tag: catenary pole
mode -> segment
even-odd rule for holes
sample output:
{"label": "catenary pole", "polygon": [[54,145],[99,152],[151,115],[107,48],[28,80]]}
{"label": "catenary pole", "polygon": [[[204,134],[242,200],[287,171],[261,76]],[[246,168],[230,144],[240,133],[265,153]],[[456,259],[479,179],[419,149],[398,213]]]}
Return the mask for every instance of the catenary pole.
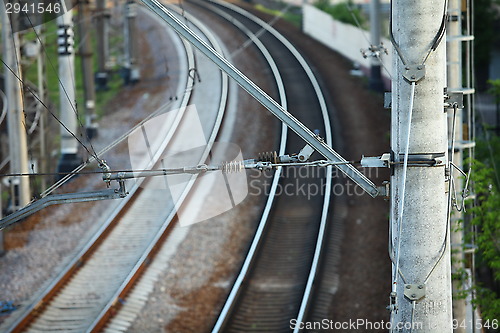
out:
{"label": "catenary pole", "polygon": [[[39,44],[39,51],[37,57],[37,75],[38,97],[41,101],[41,103],[37,103],[37,111],[40,115],[39,124],[40,155],[39,162],[39,172],[46,173],[48,172],[48,161],[46,139],[46,113],[42,103],[45,103],[46,99],[45,79],[46,77],[45,54],[42,49],[42,44],[45,43],[44,28],[43,24],[39,24],[35,29],[40,39],[38,42]],[[45,177],[41,177],[40,182],[40,191],[44,191],[47,187],[47,180]]]}
{"label": "catenary pole", "polygon": [[90,7],[89,0],[79,0],[78,4],[79,32],[80,42],[79,53],[81,57],[81,65],[83,77],[84,98],[85,118],[85,128],[89,139],[91,139],[97,135],[97,126],[95,120],[95,89],[94,82],[93,67],[90,26],[91,26]]}
{"label": "catenary pole", "polygon": [[[444,109],[444,90],[446,83],[446,50],[442,27],[444,23],[445,1],[416,1],[394,0],[392,11],[392,26],[395,48],[393,66],[391,130],[391,149],[394,154],[394,172],[391,178],[391,254],[393,260],[393,287],[391,295],[391,319],[394,329],[397,324],[404,325],[402,330],[392,330],[399,332],[452,332],[451,277],[448,214],[448,186],[446,174],[447,156],[447,121]],[[431,159],[441,160],[441,163],[412,163]]]}
{"label": "catenary pole", "polygon": [[[19,35],[15,28],[18,23],[18,16],[14,13],[10,18],[10,24],[8,15],[6,12],[5,5],[1,5],[2,14],[3,48],[3,57],[6,67],[4,68],[5,86],[5,91],[7,98],[8,109],[7,116],[9,140],[9,146],[10,168],[11,173],[28,173],[27,137],[24,122],[25,122],[23,109],[21,76],[20,59],[21,55],[19,47],[20,46]],[[29,203],[30,199],[30,189],[28,177],[13,177],[10,179],[11,189],[11,205],[10,210],[15,211]]]}
{"label": "catenary pole", "polygon": [[[370,5],[370,32],[371,46],[374,52],[380,52],[380,33],[381,29],[380,20],[380,0],[371,0]],[[383,91],[384,87],[381,74],[381,70],[380,57],[371,56],[371,60],[370,79],[370,89],[377,91]]]}
{"label": "catenary pole", "polygon": [[[461,12],[461,0],[448,0],[448,13],[449,17],[447,25],[447,67],[447,91],[452,92],[462,90],[462,55],[461,38],[460,40],[462,23]],[[452,272],[457,273],[463,272],[464,268],[463,236],[462,213],[455,210],[451,214],[450,233],[450,237],[452,252]],[[463,169],[463,152],[462,148],[463,136],[462,120],[463,116],[463,109],[456,109],[454,113],[451,109],[448,113],[449,133],[449,138],[454,137],[455,143],[453,147],[449,146],[449,155],[453,154],[453,162],[458,168]],[[454,297],[453,302],[453,316],[457,323],[454,333],[465,333],[467,331],[463,324],[466,318],[466,308],[465,299],[458,297]],[[463,186],[462,175],[452,168],[450,171],[454,177],[455,187],[460,190]],[[452,281],[453,291],[455,295],[463,288],[461,280]]]}
{"label": "catenary pole", "polygon": [[137,4],[133,0],[129,0],[124,4],[125,18],[124,30],[125,38],[125,44],[126,60],[125,64],[126,76],[126,84],[133,84],[137,83],[140,79],[140,73],[138,65],[138,57],[136,24],[137,8]]}
{"label": "catenary pole", "polygon": [[74,38],[72,16],[72,10],[64,8],[66,12],[57,18],[58,30],[58,53],[59,69],[60,111],[60,120],[65,125],[60,127],[61,141],[60,150],[61,154],[58,166],[58,172],[69,172],[78,166],[81,160],[78,156],[78,142],[71,134],[77,132],[77,122],[75,92],[74,67]]}
{"label": "catenary pole", "polygon": [[108,15],[106,7],[106,0],[96,0],[96,10],[97,14],[96,19],[96,31],[97,53],[97,71],[95,75],[95,79],[98,90],[106,90],[108,82],[108,74],[106,64],[108,57],[109,50],[108,49]]}

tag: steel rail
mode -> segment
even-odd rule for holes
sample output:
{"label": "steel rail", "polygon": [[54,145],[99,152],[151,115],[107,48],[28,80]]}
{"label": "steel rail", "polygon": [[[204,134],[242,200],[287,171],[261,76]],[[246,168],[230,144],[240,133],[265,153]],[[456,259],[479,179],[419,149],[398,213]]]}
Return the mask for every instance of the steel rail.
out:
{"label": "steel rail", "polygon": [[[297,59],[313,86],[318,99],[325,127],[327,145],[333,145],[332,131],[326,102],[320,86],[315,76],[306,61],[297,49],[282,35],[268,24],[250,13],[234,5],[225,2],[217,1],[211,1],[236,12],[252,20],[269,32],[281,42],[293,55]],[[307,281],[297,317],[297,322],[301,322],[305,315],[312,293],[312,287],[317,276],[319,261],[322,253],[328,214],[332,181],[332,166],[327,167],[327,174],[325,188],[325,193],[316,245],[309,275]],[[234,307],[243,284],[248,278],[250,264],[255,260],[258,247],[253,243],[260,244],[261,238],[254,240],[241,270],[211,333],[219,332],[223,329]],[[227,13],[216,8],[211,8],[211,10],[224,18],[239,27],[243,26],[243,30],[256,45],[259,48],[264,47],[262,43],[253,33],[240,22]],[[270,209],[266,213],[266,220],[269,215]],[[208,7],[205,3],[204,7]],[[273,201],[271,197],[269,201]]]}
{"label": "steel rail", "polygon": [[[212,332],[218,332],[224,324],[228,314],[231,312],[242,287],[247,278],[249,272],[253,263],[256,258],[256,254],[262,241],[272,207],[274,203],[276,192],[282,172],[282,167],[278,167],[275,171],[267,199],[256,231],[249,249],[239,273],[228,296],[215,325]],[[287,102],[285,89],[282,77],[276,64],[271,54],[265,46],[247,27],[224,12],[215,8],[210,8],[213,12],[227,20],[248,36],[265,58],[273,74],[277,86],[280,103],[283,107],[287,109]],[[287,126],[282,122],[279,150],[279,155],[286,154]],[[202,2],[197,2],[198,5],[208,8],[206,4]]]}
{"label": "steel rail", "polygon": [[[108,304],[96,319],[92,325],[92,329],[87,332],[98,332],[105,328],[107,323],[111,318],[111,311],[115,312],[119,310],[119,300],[124,300],[128,293],[140,283],[140,276],[146,268],[144,262],[153,260],[154,256],[160,251],[163,244],[162,240],[166,237],[166,229],[175,222],[175,218],[177,213],[175,208],[168,216],[163,226],[157,234],[149,247],[138,261],[136,265],[122,284]],[[222,124],[223,117],[225,112],[228,98],[228,77],[223,73],[221,73],[222,88],[221,95],[214,126],[207,141],[207,145],[199,161],[201,163],[205,161],[209,156],[212,147],[215,142],[217,135]],[[188,13],[184,12],[183,15],[189,19],[206,37],[216,50],[222,53],[222,49],[214,35],[203,24]],[[183,202],[186,198],[194,185],[199,174],[193,174],[178,200],[178,202]],[[175,6],[169,5],[169,8],[177,12],[181,16],[181,11]],[[116,315],[118,317],[119,311]]]}
{"label": "steel rail", "polygon": [[[276,117],[289,126],[289,128],[321,154],[329,160],[337,162],[348,162],[322,140],[318,139],[316,135],[268,95],[220,54],[211,47],[182,22],[178,19],[162,4],[157,0],[141,0],[144,4],[159,16],[172,27],[175,31],[181,35],[211,60],[265,107]],[[380,195],[380,191],[376,185],[351,164],[338,164],[336,167],[373,197]]]}
{"label": "steel rail", "polygon": [[[102,225],[83,247],[70,261],[68,265],[57,275],[55,279],[39,292],[30,303],[28,306],[22,308],[20,314],[14,317],[13,322],[6,321],[7,326],[1,325],[0,329],[10,332],[22,332],[47,305],[55,296],[65,283],[80,269],[82,262],[85,262],[111,232],[117,224],[120,219],[141,192],[141,186],[146,179],[138,179],[130,190],[129,195],[119,203]],[[194,86],[194,80],[188,76],[187,70],[184,77],[188,77],[185,82],[186,92],[180,102],[180,110],[175,117],[171,127],[167,133],[159,150],[164,149],[173,136],[175,131],[183,116],[185,109],[188,104],[191,97],[192,90],[189,88]],[[187,60],[187,67],[190,68],[194,65],[194,59],[193,50],[190,44],[183,42],[184,47]],[[147,167],[153,167],[155,160],[162,156],[157,151]]]}

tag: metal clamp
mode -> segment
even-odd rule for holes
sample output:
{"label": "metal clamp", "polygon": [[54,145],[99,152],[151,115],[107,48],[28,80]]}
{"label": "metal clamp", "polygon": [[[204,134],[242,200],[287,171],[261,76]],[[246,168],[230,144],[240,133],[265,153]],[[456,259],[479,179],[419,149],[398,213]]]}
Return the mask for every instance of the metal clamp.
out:
{"label": "metal clamp", "polygon": [[444,107],[448,109],[449,108],[455,108],[462,109],[464,108],[463,97],[463,92],[461,91],[447,91],[447,88],[445,88],[444,95]]}
{"label": "metal clamp", "polygon": [[426,292],[426,288],[425,284],[405,284],[404,287],[404,296],[411,301],[419,301],[425,297]]}
{"label": "metal clamp", "polygon": [[406,65],[405,70],[403,74],[403,76],[407,81],[412,82],[417,82],[421,80],[421,79],[425,77],[425,65]]}
{"label": "metal clamp", "polygon": [[364,59],[365,58],[371,57],[378,58],[382,52],[387,55],[388,55],[388,51],[386,47],[384,47],[383,43],[379,43],[381,44],[378,46],[372,45],[367,49],[360,49],[360,51]]}
{"label": "metal clamp", "polygon": [[[446,165],[446,157],[445,153],[429,153],[425,154],[408,154],[408,167],[437,167]],[[391,164],[403,164],[404,155],[400,153],[400,158],[398,162],[391,162]]]}
{"label": "metal clamp", "polygon": [[361,166],[364,167],[390,167],[391,161],[391,157],[390,153],[385,153],[381,156],[373,157],[367,157],[363,156],[361,160]]}
{"label": "metal clamp", "polygon": [[392,313],[398,313],[397,295],[397,293],[395,292],[391,292],[390,295],[390,302],[388,306],[386,308]]}

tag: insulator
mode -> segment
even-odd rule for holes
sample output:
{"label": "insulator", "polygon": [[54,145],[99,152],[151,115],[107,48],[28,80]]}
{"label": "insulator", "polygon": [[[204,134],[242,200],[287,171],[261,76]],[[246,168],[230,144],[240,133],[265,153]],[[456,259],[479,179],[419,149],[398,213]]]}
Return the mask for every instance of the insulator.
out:
{"label": "insulator", "polygon": [[259,153],[258,156],[257,160],[260,162],[268,162],[275,163],[273,164],[279,163],[279,159],[278,155],[276,151],[270,151],[272,152],[267,152]]}
{"label": "insulator", "polygon": [[222,172],[227,173],[239,172],[243,170],[244,170],[244,162],[242,161],[231,161],[229,162],[223,162],[221,169],[222,169]]}

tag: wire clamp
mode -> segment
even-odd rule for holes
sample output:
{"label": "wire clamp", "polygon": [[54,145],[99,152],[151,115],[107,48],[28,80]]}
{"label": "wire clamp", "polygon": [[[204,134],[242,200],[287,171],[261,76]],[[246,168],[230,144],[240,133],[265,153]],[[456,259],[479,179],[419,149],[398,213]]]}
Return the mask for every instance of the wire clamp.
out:
{"label": "wire clamp", "polygon": [[386,308],[392,313],[398,313],[397,295],[397,293],[393,291],[393,292],[390,293],[390,303]]}
{"label": "wire clamp", "polygon": [[404,295],[408,300],[413,301],[419,301],[424,298],[425,298],[426,288],[425,284],[405,284],[404,287]]}
{"label": "wire clamp", "polygon": [[383,156],[369,157],[362,156],[361,162],[361,166],[370,168],[377,167],[377,168],[382,167],[390,167],[391,161],[391,154],[389,153],[385,153],[381,155]]}
{"label": "wire clamp", "polygon": [[444,90],[444,108],[447,109],[457,108],[458,109],[462,109],[464,108],[463,97],[463,92],[461,91],[447,91],[447,87]]}
{"label": "wire clamp", "polygon": [[360,49],[360,51],[364,59],[365,58],[372,57],[377,58],[383,53],[387,55],[388,55],[388,51],[386,47],[381,42],[379,46],[372,45],[367,49]]}
{"label": "wire clamp", "polygon": [[110,168],[106,161],[101,159],[99,162],[99,168],[103,170],[103,177],[102,175],[103,180],[106,184],[108,188],[110,187],[111,177]]}
{"label": "wire clamp", "polygon": [[405,72],[403,73],[403,77],[408,81],[411,83],[414,82],[416,83],[425,77],[425,65],[421,64],[422,65],[406,65],[405,68]]}

